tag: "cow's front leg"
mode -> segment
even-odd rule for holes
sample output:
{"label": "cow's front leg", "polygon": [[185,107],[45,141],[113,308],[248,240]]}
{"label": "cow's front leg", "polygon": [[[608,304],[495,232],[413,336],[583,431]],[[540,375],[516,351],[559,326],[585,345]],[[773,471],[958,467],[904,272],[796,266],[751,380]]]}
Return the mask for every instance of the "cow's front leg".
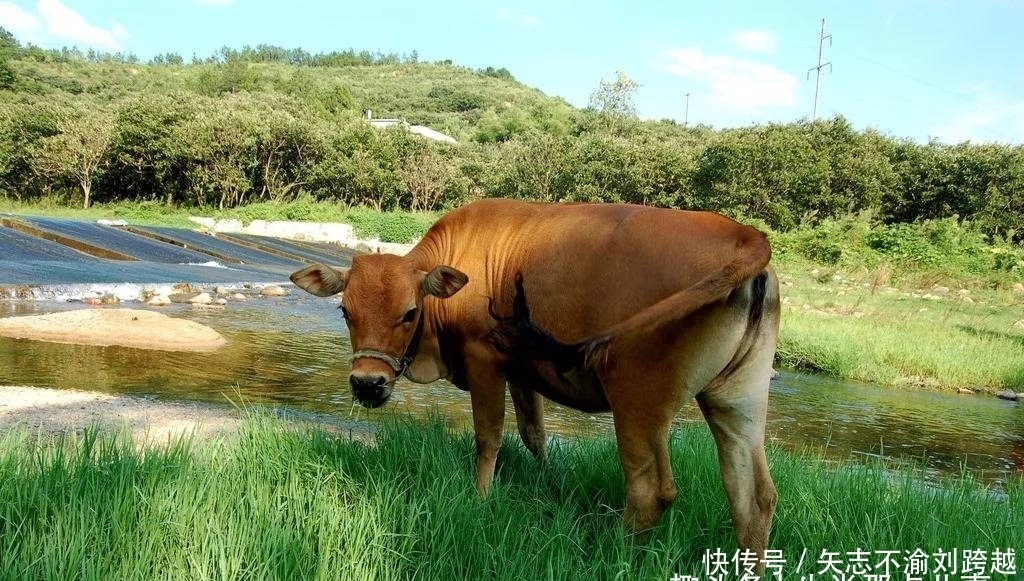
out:
{"label": "cow's front leg", "polygon": [[493,480],[498,452],[501,445],[505,410],[505,380],[495,357],[484,346],[476,349],[467,346],[466,375],[471,398],[477,457],[477,472],[476,487],[481,498],[487,497]]}
{"label": "cow's front leg", "polygon": [[546,453],[547,441],[543,418],[544,410],[544,403],[541,395],[529,387],[520,383],[509,381],[509,391],[512,397],[519,433],[523,442],[533,455],[542,462],[546,462]]}

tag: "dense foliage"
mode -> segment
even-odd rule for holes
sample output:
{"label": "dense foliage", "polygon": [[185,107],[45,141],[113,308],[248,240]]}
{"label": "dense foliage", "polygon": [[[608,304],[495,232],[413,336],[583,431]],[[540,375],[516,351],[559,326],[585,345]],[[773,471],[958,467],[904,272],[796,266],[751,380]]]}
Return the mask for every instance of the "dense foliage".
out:
{"label": "dense foliage", "polygon": [[[5,31],[0,42],[0,196],[25,201],[54,197],[85,205],[92,201],[160,201],[178,206],[231,208],[253,202],[304,199],[384,209],[438,210],[484,196],[553,200],[614,201],[715,210],[760,221],[778,231],[870,210],[876,222],[891,224],[933,219],[966,220],[986,236],[1019,241],[1024,235],[1024,147],[996,144],[920,144],[870,131],[857,131],[843,118],[718,130],[660,122],[641,122],[630,114],[629,83],[601,83],[593,98],[598,105],[582,111],[520,84],[504,69],[469,70],[446,62],[422,63],[415,54],[404,56],[351,51],[317,54],[268,46],[231,50],[189,63],[171,53],[141,64],[135,57],[25,47]],[[365,121],[364,111],[431,127],[457,138],[457,145],[428,141],[397,126],[379,131]]]}

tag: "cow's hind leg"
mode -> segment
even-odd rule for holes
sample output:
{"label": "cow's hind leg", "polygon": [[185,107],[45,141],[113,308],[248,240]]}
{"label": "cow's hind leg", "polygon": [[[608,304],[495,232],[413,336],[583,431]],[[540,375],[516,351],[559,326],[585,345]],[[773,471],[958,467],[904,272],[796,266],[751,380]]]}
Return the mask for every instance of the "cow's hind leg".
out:
{"label": "cow's hind leg", "polygon": [[546,434],[543,419],[544,406],[543,397],[536,391],[517,382],[509,381],[509,388],[516,416],[518,430],[524,444],[536,458],[542,461],[546,460]]}
{"label": "cow's hind leg", "polygon": [[[732,520],[740,549],[754,550],[759,560],[764,558],[777,500],[777,492],[771,477],[765,454],[764,440],[772,350],[766,350],[753,361],[737,369],[722,381],[716,381],[704,392],[697,396],[697,400],[716,440],[722,479],[729,499]],[[756,569],[763,570],[763,564]]]}

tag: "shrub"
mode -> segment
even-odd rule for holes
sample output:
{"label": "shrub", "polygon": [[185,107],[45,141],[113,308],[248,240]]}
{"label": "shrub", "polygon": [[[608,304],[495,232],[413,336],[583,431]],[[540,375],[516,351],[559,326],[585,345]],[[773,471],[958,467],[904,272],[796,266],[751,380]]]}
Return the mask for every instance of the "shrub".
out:
{"label": "shrub", "polygon": [[423,235],[437,217],[430,214],[413,214],[405,212],[377,212],[361,210],[354,210],[347,215],[346,221],[353,225],[357,236],[361,238],[379,238],[382,242],[395,243],[410,243]]}

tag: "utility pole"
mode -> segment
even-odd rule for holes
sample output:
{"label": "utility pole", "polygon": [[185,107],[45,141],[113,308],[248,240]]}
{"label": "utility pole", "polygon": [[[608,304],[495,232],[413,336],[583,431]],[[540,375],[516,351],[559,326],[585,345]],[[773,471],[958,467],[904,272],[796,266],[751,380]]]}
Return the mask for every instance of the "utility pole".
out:
{"label": "utility pole", "polygon": [[688,126],[688,116],[689,102],[690,94],[688,91],[685,95],[686,99],[685,104],[684,122],[684,126]]}
{"label": "utility pole", "polygon": [[825,31],[826,29],[825,19],[823,17],[821,27],[821,31],[819,41],[819,47],[818,62],[817,66],[809,69],[807,75],[808,81],[811,71],[816,71],[816,80],[812,120],[816,119],[818,105],[821,75],[822,69],[827,66],[831,73],[832,67],[831,62],[823,62],[823,50],[825,39],[829,41],[830,48],[832,44],[832,38],[831,34],[826,35]]}

